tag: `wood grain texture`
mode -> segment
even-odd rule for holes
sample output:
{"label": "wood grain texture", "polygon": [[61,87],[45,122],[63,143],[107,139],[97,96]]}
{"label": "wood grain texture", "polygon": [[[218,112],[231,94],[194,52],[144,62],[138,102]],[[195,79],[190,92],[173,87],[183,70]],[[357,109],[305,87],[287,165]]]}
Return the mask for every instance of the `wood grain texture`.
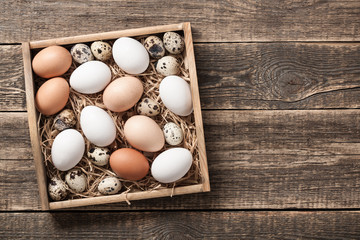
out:
{"label": "wood grain texture", "polygon": [[292,43],[246,43],[236,44],[197,44],[195,53],[200,84],[200,94],[204,108],[209,109],[306,109],[329,108],[358,108],[360,104],[359,98],[353,91],[358,92],[360,85],[360,44],[350,44],[338,43],[334,44]]}
{"label": "wood grain texture", "polygon": [[29,131],[34,162],[38,182],[39,196],[41,201],[41,205],[43,210],[49,210],[49,203],[47,189],[47,184],[46,173],[44,163],[44,158],[41,150],[40,141],[40,134],[37,126],[39,119],[39,114],[36,109],[35,104],[34,95],[35,97],[35,90],[32,69],[31,53],[29,43],[23,43],[22,48],[24,71],[24,76],[26,93],[27,111]]}
{"label": "wood grain texture", "polygon": [[[291,109],[360,108],[360,54],[360,44],[333,43],[329,44],[319,43],[258,43],[254,44],[244,43],[226,43],[222,44],[194,44],[195,55],[199,84],[201,103],[203,109]],[[0,66],[0,111],[14,111],[25,110],[25,101],[22,59],[20,46],[0,46],[0,59],[4,64]]]}
{"label": "wood grain texture", "polygon": [[26,106],[25,95],[24,83],[23,78],[23,69],[22,60],[21,47],[17,45],[0,45],[0,111],[18,111],[25,110]]}
{"label": "wood grain texture", "polygon": [[71,213],[67,212],[43,213],[0,213],[0,235],[6,239],[120,239],[223,239],[357,239],[360,234],[360,213],[352,211],[337,212],[244,212],[228,211],[230,212],[109,212],[97,213],[91,212]]}
{"label": "wood grain texture", "polygon": [[259,1],[252,0],[248,1],[233,0],[219,1],[214,0],[208,1],[195,1],[187,0],[180,3],[162,0],[152,1],[139,0],[135,1],[102,1],[98,0],[88,1],[84,0],[74,1],[28,1],[14,0],[4,2],[0,11],[0,24],[2,31],[0,38],[0,43],[10,43],[70,36],[93,33],[183,22],[191,22],[194,28],[194,42],[248,41],[360,41],[359,23],[360,2],[356,0],[350,0],[345,2],[320,0],[310,1],[269,1],[265,0]]}
{"label": "wood grain texture", "polygon": [[[203,111],[203,117],[210,176],[212,187],[212,192],[157,199],[137,201],[132,201],[130,206],[124,203],[87,207],[82,209],[92,210],[112,210],[117,209],[126,210],[163,209],[242,209],[325,208],[360,208],[360,124],[360,110],[305,110],[301,111],[287,110],[277,111]],[[38,209],[39,201],[37,197],[28,197],[37,195],[37,189],[35,172],[30,171],[23,175],[23,167],[20,163],[33,168],[33,162],[20,151],[12,150],[13,162],[3,158],[0,162],[4,172],[0,180],[1,185],[0,199],[11,203],[0,205],[1,210],[15,210]],[[20,138],[28,138],[28,130],[24,127],[12,132],[1,130],[5,139],[3,144],[13,147]],[[26,121],[26,113],[17,114],[1,113],[1,118],[14,128],[20,121]],[[6,136],[12,133],[12,138]]]}

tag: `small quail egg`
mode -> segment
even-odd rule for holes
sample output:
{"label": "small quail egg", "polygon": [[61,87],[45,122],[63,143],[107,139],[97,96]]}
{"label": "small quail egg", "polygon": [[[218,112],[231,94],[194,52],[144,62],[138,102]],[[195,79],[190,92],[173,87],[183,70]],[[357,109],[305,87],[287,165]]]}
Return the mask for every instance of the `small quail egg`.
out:
{"label": "small quail egg", "polygon": [[163,37],[163,39],[164,45],[167,51],[172,54],[177,54],[181,53],[184,49],[185,44],[183,39],[182,38],[178,33],[174,32],[166,32]]}
{"label": "small quail egg", "polygon": [[100,182],[98,186],[98,190],[101,194],[108,195],[115,194],[119,192],[121,188],[121,182],[115,177],[107,177]]}
{"label": "small quail egg", "polygon": [[70,52],[75,62],[79,63],[80,64],[93,60],[94,60],[94,57],[92,53],[91,52],[90,47],[84,44],[76,44],[71,48]]}
{"label": "small quail egg", "polygon": [[179,70],[180,63],[179,63],[178,59],[172,56],[165,56],[158,60],[156,64],[156,71],[164,76],[167,76],[174,75],[178,74]]}
{"label": "small quail egg", "polygon": [[162,41],[159,37],[155,36],[150,36],[146,38],[144,42],[144,46],[149,53],[151,57],[156,58],[160,58],[164,56],[165,54],[165,49]]}
{"label": "small quail egg", "polygon": [[180,144],[183,140],[183,133],[181,128],[176,124],[172,122],[168,122],[164,127],[163,130],[166,142],[171,145],[176,145]]}
{"label": "small quail egg", "polygon": [[160,107],[158,103],[153,100],[149,98],[143,98],[139,103],[137,107],[137,110],[138,114],[142,115],[149,116],[149,117],[158,115],[160,112]]}
{"label": "small quail egg", "polygon": [[65,109],[62,111],[55,117],[54,122],[54,126],[57,130],[62,131],[66,129],[74,127],[76,123],[76,120],[75,115],[73,111],[69,109]]}
{"label": "small quail egg", "polygon": [[48,185],[48,190],[50,198],[56,201],[63,200],[67,195],[67,188],[65,183],[60,179],[56,177],[52,177]]}
{"label": "small quail egg", "polygon": [[65,180],[69,187],[76,192],[82,192],[86,189],[87,181],[85,174],[81,171],[82,170],[77,168],[70,170],[69,170],[65,177]]}
{"label": "small quail egg", "polygon": [[96,59],[100,60],[101,61],[105,61],[110,59],[112,55],[112,48],[110,44],[106,42],[100,41],[96,41],[91,44],[91,50]]}
{"label": "small quail egg", "polygon": [[108,148],[107,148],[94,147],[90,149],[87,154],[88,157],[95,165],[100,166],[104,166],[108,163],[110,156],[110,152]]}

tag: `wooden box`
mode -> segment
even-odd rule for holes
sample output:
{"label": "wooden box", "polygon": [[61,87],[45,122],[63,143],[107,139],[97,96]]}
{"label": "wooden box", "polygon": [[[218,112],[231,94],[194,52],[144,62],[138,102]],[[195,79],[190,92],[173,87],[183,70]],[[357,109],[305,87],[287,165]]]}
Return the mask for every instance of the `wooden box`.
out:
{"label": "wooden box", "polygon": [[[90,205],[111,203],[168,196],[210,191],[210,187],[205,146],[201,109],[198,86],[190,22],[178,24],[150,27],[86,35],[30,42],[26,42],[22,44],[27,105],[29,127],[32,147],[42,208],[44,210],[76,207]],[[48,199],[46,170],[44,164],[44,159],[40,145],[40,134],[37,125],[39,118],[39,114],[35,107],[34,98],[35,94],[34,83],[34,77],[31,64],[32,58],[32,49],[38,49],[54,45],[66,45],[99,40],[113,40],[122,37],[134,37],[162,33],[169,31],[182,31],[184,36],[185,46],[185,65],[188,69],[190,78],[190,82],[194,112],[194,117],[198,142],[199,159],[201,178],[201,182],[193,185],[162,189],[147,191],[132,192],[125,194],[121,193],[116,195],[102,196],[60,201],[52,202]]]}

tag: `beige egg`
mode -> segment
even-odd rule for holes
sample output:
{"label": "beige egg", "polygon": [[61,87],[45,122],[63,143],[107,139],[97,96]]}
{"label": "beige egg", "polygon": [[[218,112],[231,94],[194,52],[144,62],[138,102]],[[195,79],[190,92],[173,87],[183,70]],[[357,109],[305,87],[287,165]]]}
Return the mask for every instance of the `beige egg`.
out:
{"label": "beige egg", "polygon": [[156,58],[160,58],[164,56],[165,54],[165,49],[162,41],[159,37],[155,36],[150,36],[146,38],[144,42],[144,46],[149,53],[151,57]]}
{"label": "beige egg", "polygon": [[160,112],[160,107],[158,103],[153,100],[149,98],[144,98],[138,103],[137,108],[137,113],[141,115],[149,116],[149,117],[158,115]]}
{"label": "beige egg", "polygon": [[110,44],[106,42],[100,41],[96,41],[91,44],[91,49],[92,53],[95,57],[97,59],[101,61],[105,61],[110,59],[112,56],[112,48]]}
{"label": "beige egg", "polygon": [[108,109],[114,112],[122,112],[127,110],[134,106],[138,102],[141,97],[143,93],[143,87],[142,83],[138,78],[131,76],[127,76],[116,79],[109,84],[104,91],[103,96],[103,101],[107,109]]}
{"label": "beige egg", "polygon": [[76,123],[76,119],[75,115],[73,111],[69,109],[64,109],[55,117],[54,122],[54,126],[57,130],[62,131],[66,129],[74,127]]}
{"label": "beige egg", "polygon": [[164,76],[177,75],[179,72],[180,68],[180,64],[178,59],[172,56],[165,56],[158,60],[158,61],[156,64],[156,71],[162,75]]}
{"label": "beige egg", "polygon": [[87,179],[84,173],[79,168],[75,168],[73,169],[68,171],[68,172],[65,177],[65,180],[69,187],[76,192],[84,192],[86,188],[87,184]]}
{"label": "beige egg", "polygon": [[50,198],[56,201],[63,200],[67,195],[67,189],[66,185],[60,178],[54,177],[52,177],[48,185],[48,191]]}
{"label": "beige egg", "polygon": [[84,44],[78,43],[80,44],[76,44],[71,48],[70,52],[75,62],[79,63],[80,64],[90,61],[94,60],[94,57],[90,49],[90,47],[85,44]]}
{"label": "beige egg", "polygon": [[163,133],[158,124],[152,119],[146,116],[140,115],[135,115],[127,120],[124,126],[124,131],[125,137],[129,144],[138,149],[143,151],[150,152],[155,152],[160,150],[163,148],[165,141]]}
{"label": "beige egg", "polygon": [[184,50],[185,44],[183,39],[178,33],[174,32],[166,32],[163,37],[163,39],[164,45],[167,51],[172,54],[178,54],[182,52]]}

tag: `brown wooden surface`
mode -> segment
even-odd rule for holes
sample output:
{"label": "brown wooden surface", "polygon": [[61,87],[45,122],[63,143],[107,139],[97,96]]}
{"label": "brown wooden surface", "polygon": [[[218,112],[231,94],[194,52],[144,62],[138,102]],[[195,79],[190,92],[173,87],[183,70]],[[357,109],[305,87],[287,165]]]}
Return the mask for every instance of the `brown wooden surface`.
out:
{"label": "brown wooden surface", "polygon": [[[181,3],[164,1],[17,1],[3,1],[0,12],[0,236],[5,239],[22,238],[118,238],[191,239],[195,238],[238,239],[297,239],[344,238],[357,239],[360,235],[360,90],[360,1],[185,1]],[[202,108],[212,192],[131,202],[130,206],[122,203],[85,207],[63,212],[41,212],[28,128],[24,79],[20,42],[92,33],[183,22],[191,21]]]}
{"label": "brown wooden surface", "polygon": [[228,211],[224,212],[201,212],[183,211],[181,212],[107,212],[99,213],[89,212],[23,213],[0,213],[0,222],[7,222],[8,229],[1,230],[2,238],[45,239],[158,239],[250,239],[355,239],[360,235],[360,213],[353,211],[329,212],[261,212]]}

